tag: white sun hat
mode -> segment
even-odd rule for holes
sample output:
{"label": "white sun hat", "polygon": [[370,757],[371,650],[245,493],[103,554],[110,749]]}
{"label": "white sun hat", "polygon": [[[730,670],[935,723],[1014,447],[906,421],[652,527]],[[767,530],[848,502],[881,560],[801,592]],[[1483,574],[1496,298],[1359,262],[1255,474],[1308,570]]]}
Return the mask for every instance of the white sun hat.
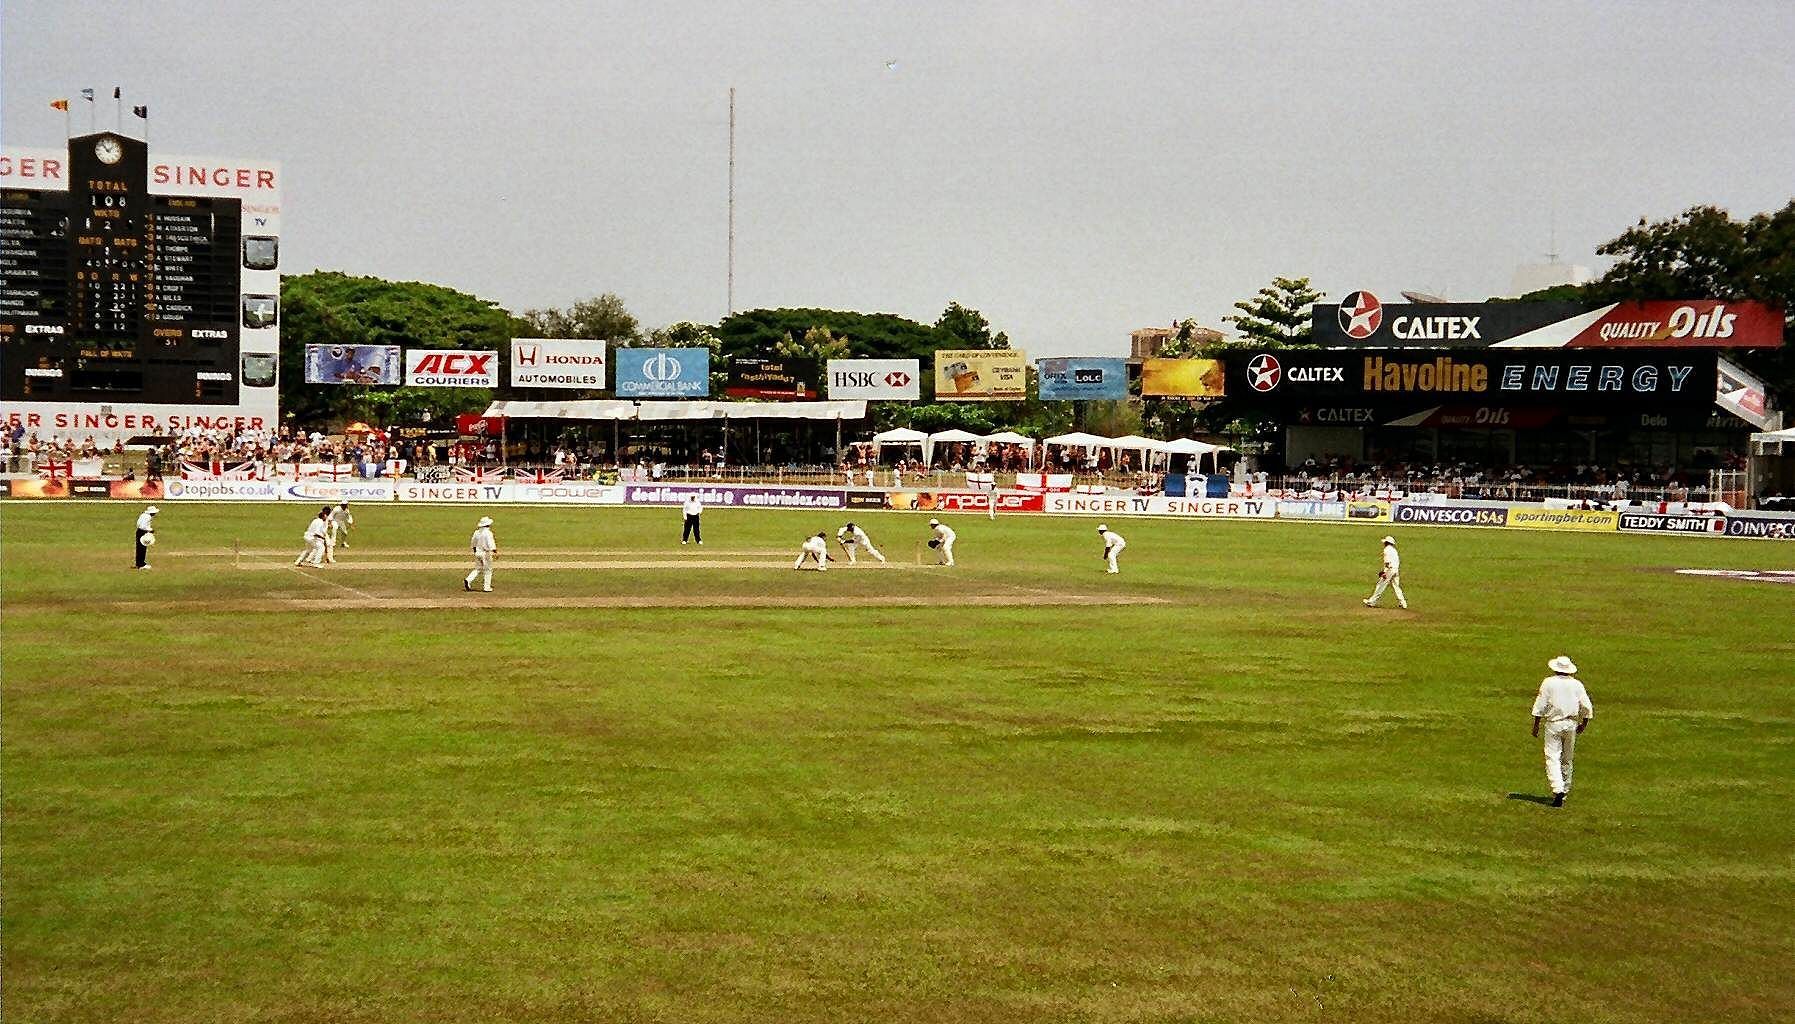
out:
{"label": "white sun hat", "polygon": [[1548,666],[1551,671],[1563,675],[1573,675],[1577,673],[1578,669],[1574,662],[1567,656],[1560,655],[1550,660]]}
{"label": "white sun hat", "polygon": [[492,525],[494,521],[489,517],[482,516],[479,520],[476,527],[486,527]]}

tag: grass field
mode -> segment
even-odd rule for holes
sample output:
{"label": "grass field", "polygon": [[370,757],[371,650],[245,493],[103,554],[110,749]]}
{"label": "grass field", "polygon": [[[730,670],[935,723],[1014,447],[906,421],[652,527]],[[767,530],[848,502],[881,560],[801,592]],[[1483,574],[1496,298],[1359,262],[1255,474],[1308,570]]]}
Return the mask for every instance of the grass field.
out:
{"label": "grass field", "polygon": [[[460,592],[475,508],[363,507],[341,566],[292,571],[308,507],[166,505],[150,573],[129,572],[132,506],[0,507],[4,1001],[8,1021],[929,1021],[1788,1021],[1795,1008],[1795,586],[1672,575],[1670,568],[1795,568],[1795,544],[1398,527],[1411,612],[1364,608],[1385,526],[1113,520],[1129,541],[1121,577],[1102,574],[1093,520],[957,517],[960,567],[917,566],[924,516],[857,515],[896,564],[817,574],[789,570],[799,541],[841,514],[711,510],[703,549],[677,545],[678,511],[494,508],[502,554],[493,596]],[[1550,809],[1528,709],[1548,656],[1575,657],[1599,712],[1580,745],[1571,806]]]}

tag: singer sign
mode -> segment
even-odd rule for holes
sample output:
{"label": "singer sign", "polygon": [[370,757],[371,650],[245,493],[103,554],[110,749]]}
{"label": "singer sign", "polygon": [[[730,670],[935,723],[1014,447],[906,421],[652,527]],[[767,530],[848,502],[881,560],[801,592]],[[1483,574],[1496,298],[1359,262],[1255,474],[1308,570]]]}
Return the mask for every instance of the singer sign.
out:
{"label": "singer sign", "polygon": [[606,342],[602,340],[518,338],[512,340],[510,363],[510,384],[515,387],[530,387],[572,389],[603,389],[606,385]]}

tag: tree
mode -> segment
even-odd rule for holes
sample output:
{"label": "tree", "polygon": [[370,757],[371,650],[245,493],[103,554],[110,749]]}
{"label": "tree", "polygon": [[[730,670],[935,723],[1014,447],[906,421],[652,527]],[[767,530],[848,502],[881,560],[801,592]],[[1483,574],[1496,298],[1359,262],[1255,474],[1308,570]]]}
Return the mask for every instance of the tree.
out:
{"label": "tree", "polygon": [[933,326],[940,336],[938,348],[951,349],[1009,349],[1010,343],[1006,333],[999,332],[994,335],[987,320],[979,311],[963,306],[956,301],[951,301]]}
{"label": "tree", "polygon": [[711,328],[688,321],[682,321],[654,329],[646,337],[635,342],[619,343],[618,347],[637,347],[704,348],[709,352],[709,394],[721,396],[726,385],[727,377],[723,352],[723,342]]}
{"label": "tree", "polygon": [[1280,347],[1306,344],[1312,333],[1311,307],[1325,295],[1313,290],[1308,277],[1294,278],[1276,277],[1270,286],[1262,288],[1250,299],[1233,303],[1240,314],[1223,318],[1233,324],[1258,347]]}
{"label": "tree", "polygon": [[566,309],[534,309],[525,311],[519,318],[536,337],[590,339],[624,343],[636,340],[640,332],[638,319],[628,311],[622,299],[614,293],[607,292],[594,298],[578,301]]}
{"label": "tree", "polygon": [[305,384],[305,347],[309,345],[391,345],[406,348],[452,348],[494,351],[503,363],[515,322],[509,313],[488,300],[437,285],[347,275],[339,272],[317,272],[282,278],[281,406],[286,416],[305,424],[363,418],[385,425],[484,409],[494,396],[491,389],[457,389]]}
{"label": "tree", "polygon": [[[1737,221],[1717,206],[1695,206],[1670,219],[1650,223],[1644,219],[1597,249],[1598,254],[1615,257],[1615,263],[1601,279],[1582,286],[1560,286],[1523,296],[1523,300],[1576,300],[1600,303],[1620,301],[1707,298],[1739,301],[1754,300],[1783,308],[1786,332],[1795,331],[1795,199],[1777,210]],[[1795,394],[1795,347],[1735,351],[1729,356],[1760,377],[1786,400]]]}
{"label": "tree", "polygon": [[786,337],[774,346],[774,353],[785,358],[811,360],[823,364],[829,359],[847,358],[852,352],[847,338],[837,336],[825,327],[812,327],[800,338]]}

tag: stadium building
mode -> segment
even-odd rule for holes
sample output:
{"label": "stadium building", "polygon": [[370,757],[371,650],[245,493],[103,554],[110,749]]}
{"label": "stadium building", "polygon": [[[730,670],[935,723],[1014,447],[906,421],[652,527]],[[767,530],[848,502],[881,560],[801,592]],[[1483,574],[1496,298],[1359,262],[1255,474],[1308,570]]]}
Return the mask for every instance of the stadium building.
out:
{"label": "stadium building", "polygon": [[1527,466],[1591,465],[1709,469],[1743,456],[1752,432],[1777,429],[1782,421],[1762,383],[1728,357],[1728,350],[1774,348],[1783,345],[1783,311],[1756,303],[1703,300],[1603,304],[1551,303],[1385,303],[1360,290],[1336,305],[1316,305],[1314,338],[1322,348],[1245,351],[1227,359],[1226,395],[1232,407],[1280,425],[1271,462],[1293,468],[1305,464]]}

